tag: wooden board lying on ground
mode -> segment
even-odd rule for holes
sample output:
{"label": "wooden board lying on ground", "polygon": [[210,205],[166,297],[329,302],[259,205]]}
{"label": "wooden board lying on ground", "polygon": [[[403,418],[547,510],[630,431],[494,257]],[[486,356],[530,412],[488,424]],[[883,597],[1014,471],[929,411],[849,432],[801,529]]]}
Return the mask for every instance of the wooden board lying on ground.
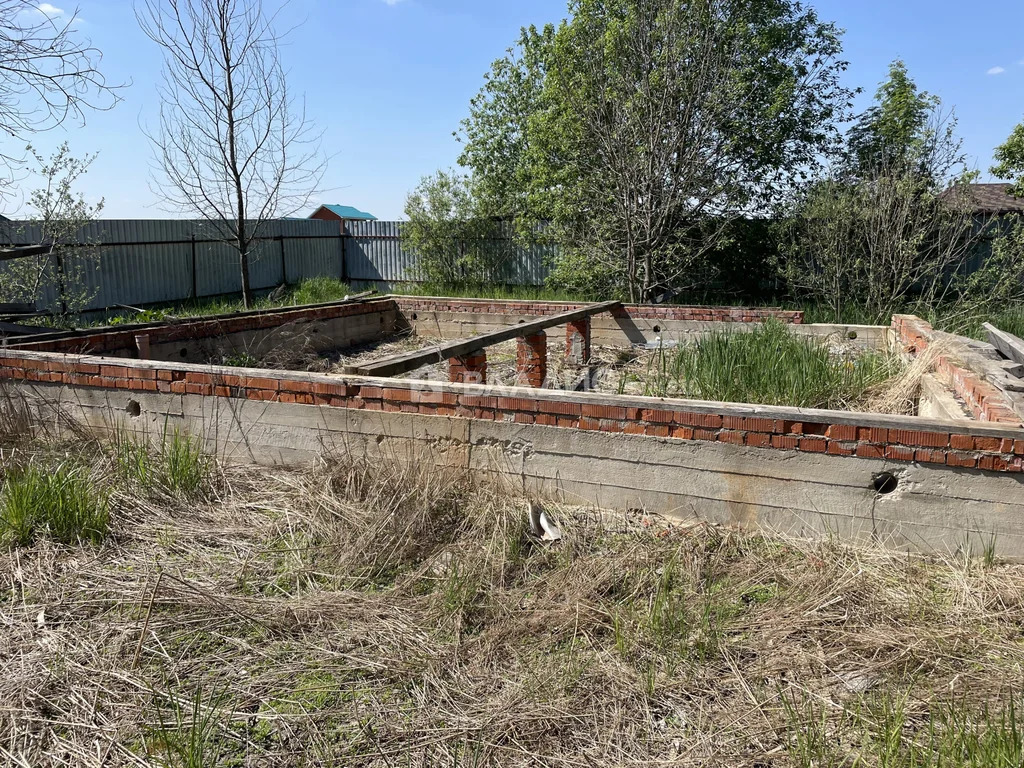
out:
{"label": "wooden board lying on ground", "polygon": [[386,377],[399,375],[430,364],[469,354],[495,344],[536,333],[545,329],[562,325],[621,307],[621,302],[609,301],[588,306],[560,314],[516,325],[469,339],[455,341],[357,366],[350,366],[345,372],[351,374]]}
{"label": "wooden board lying on ground", "polygon": [[994,346],[1007,358],[1019,364],[1024,364],[1024,341],[1018,337],[1000,330],[989,323],[984,323],[983,327],[987,333],[990,343]]}

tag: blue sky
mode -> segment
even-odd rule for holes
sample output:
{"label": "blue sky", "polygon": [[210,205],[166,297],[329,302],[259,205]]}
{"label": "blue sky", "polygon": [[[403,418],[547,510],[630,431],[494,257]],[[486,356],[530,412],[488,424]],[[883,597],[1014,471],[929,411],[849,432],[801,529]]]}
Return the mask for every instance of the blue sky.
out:
{"label": "blue sky", "polygon": [[[491,62],[514,41],[521,26],[556,21],[565,15],[565,0],[292,0],[288,15],[304,24],[294,31],[283,53],[293,91],[305,92],[308,116],[324,129],[324,146],[332,157],[321,200],[353,205],[386,219],[401,217],[405,196],[423,175],[454,164],[459,150],[452,135]],[[920,87],[940,96],[946,106],[955,106],[971,162],[987,175],[992,151],[1024,116],[1024,1],[1008,0],[966,4],[957,0],[811,0],[821,16],[845,28],[845,56],[851,63],[846,83],[866,89],[860,105],[866,105],[893,58],[903,58]],[[76,154],[100,153],[82,187],[90,199],[106,198],[105,218],[166,218],[148,181],[151,149],[139,125],[153,125],[158,106],[154,88],[161,66],[159,50],[138,30],[130,0],[79,0],[80,28],[104,54],[103,68],[111,81],[132,81],[115,111],[89,115],[87,124],[39,135],[33,143],[46,153],[66,139]],[[53,0],[49,6],[70,14],[76,6]]]}

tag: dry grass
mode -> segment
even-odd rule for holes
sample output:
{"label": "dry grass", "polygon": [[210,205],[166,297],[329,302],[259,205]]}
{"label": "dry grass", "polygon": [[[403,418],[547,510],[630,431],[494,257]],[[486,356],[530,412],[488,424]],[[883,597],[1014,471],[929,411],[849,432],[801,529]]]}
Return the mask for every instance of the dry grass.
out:
{"label": "dry grass", "polygon": [[1024,681],[1024,568],[918,559],[827,542],[812,544],[561,507],[550,508],[566,537],[552,546],[530,538],[523,499],[501,487],[480,487],[459,473],[428,464],[413,468],[385,461],[333,461],[309,471],[212,468],[188,498],[119,470],[114,449],[94,445],[81,450],[110,489],[111,535],[101,547],[63,547],[46,540],[0,553],[0,756],[9,765],[114,766],[706,766],[912,765],[892,759],[883,747],[924,745],[941,712],[1000,713]]}
{"label": "dry grass", "polygon": [[869,391],[861,409],[868,412],[911,415],[916,415],[921,391],[922,379],[927,375],[933,373],[940,358],[949,354],[954,347],[953,343],[940,341],[931,344],[922,351],[892,378]]}

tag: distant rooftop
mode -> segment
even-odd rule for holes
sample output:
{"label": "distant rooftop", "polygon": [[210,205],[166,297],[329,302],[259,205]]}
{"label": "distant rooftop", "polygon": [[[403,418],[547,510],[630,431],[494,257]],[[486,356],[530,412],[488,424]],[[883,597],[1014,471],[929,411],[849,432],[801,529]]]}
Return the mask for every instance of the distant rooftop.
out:
{"label": "distant rooftop", "polygon": [[321,218],[325,212],[334,215],[337,219],[354,220],[364,220],[369,221],[376,220],[376,217],[369,213],[360,210],[355,207],[335,204],[321,205],[309,218]]}
{"label": "distant rooftop", "polygon": [[[953,189],[963,190],[962,194],[966,195],[971,211],[976,214],[993,215],[1018,214],[1024,213],[1024,198],[1013,197],[1012,190],[1012,185],[1007,183],[989,183],[985,184],[972,184]],[[955,193],[951,189],[942,194],[950,197]]]}

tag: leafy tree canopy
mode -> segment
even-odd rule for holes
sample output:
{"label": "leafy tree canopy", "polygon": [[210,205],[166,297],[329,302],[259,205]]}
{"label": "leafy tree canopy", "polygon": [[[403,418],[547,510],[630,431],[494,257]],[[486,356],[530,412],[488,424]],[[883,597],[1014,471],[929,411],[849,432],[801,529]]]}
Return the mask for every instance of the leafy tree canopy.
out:
{"label": "leafy tree canopy", "polygon": [[996,149],[995,154],[996,163],[991,169],[991,173],[998,178],[1014,181],[1013,194],[1019,197],[1024,197],[1024,122],[1015,127],[1007,141]]}

